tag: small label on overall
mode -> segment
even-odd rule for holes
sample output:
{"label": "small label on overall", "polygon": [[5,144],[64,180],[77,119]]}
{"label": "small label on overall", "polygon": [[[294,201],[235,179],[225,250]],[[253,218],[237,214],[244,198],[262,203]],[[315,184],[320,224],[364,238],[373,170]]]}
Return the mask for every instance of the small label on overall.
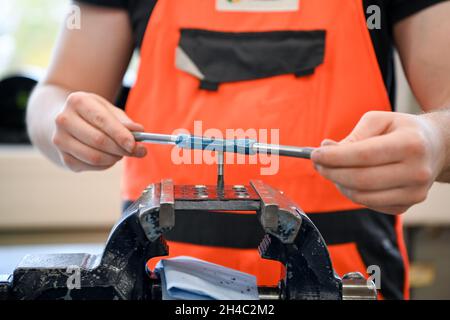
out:
{"label": "small label on overall", "polygon": [[216,7],[218,11],[258,12],[270,12],[291,11],[295,11],[299,10],[300,4],[300,0],[216,0]]}

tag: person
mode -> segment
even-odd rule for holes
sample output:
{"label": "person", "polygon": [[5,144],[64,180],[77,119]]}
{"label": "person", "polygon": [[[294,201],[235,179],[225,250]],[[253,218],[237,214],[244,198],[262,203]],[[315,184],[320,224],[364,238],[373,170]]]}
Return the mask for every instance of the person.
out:
{"label": "person", "polygon": [[[36,88],[30,100],[27,115],[28,130],[35,145],[54,162],[75,172],[108,169],[124,157],[123,198],[125,202],[135,200],[147,185],[165,178],[173,178],[176,184],[215,184],[215,167],[206,165],[178,165],[171,160],[171,150],[164,146],[145,146],[134,141],[132,131],[171,133],[181,128],[192,132],[195,122],[201,121],[203,128],[214,128],[223,132],[229,129],[278,129],[280,144],[319,147],[312,155],[312,161],[280,158],[278,174],[261,176],[258,165],[226,165],[227,184],[244,184],[256,177],[281,190],[300,205],[318,227],[327,242],[335,270],[340,275],[354,270],[367,274],[368,267],[377,266],[381,273],[380,295],[388,299],[408,298],[408,262],[402,235],[401,213],[425,199],[434,181],[450,182],[450,110],[450,37],[450,2],[435,0],[371,0],[359,1],[317,0],[242,1],[148,0],[80,0],[81,30],[63,29],[47,75]],[[257,275],[260,286],[277,283],[283,269],[278,263],[260,259],[256,249],[262,235],[254,214],[198,213],[177,214],[175,228],[168,236],[171,256],[189,255]],[[409,82],[424,112],[418,116],[394,112],[395,87],[392,52],[395,43]],[[127,101],[126,114],[113,104],[135,48],[139,49],[141,59],[137,79]]]}

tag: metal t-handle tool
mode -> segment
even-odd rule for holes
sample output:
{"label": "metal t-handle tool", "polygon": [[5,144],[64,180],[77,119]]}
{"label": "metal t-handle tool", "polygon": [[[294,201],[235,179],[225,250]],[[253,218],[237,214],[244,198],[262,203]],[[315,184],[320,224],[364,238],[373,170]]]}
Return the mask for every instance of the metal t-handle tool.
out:
{"label": "metal t-handle tool", "polygon": [[259,143],[255,140],[251,139],[219,139],[189,135],[185,134],[174,135],[156,134],[152,133],[134,132],[135,141],[142,142],[160,144],[175,145],[181,148],[188,149],[192,149],[207,150],[221,152],[229,152],[250,155],[259,154],[259,153],[276,155],[306,159],[310,159],[314,148],[306,147],[285,146],[281,145]]}
{"label": "metal t-handle tool", "polygon": [[171,145],[177,146],[184,149],[191,149],[216,151],[218,158],[218,168],[217,189],[223,191],[224,187],[224,152],[230,152],[248,155],[261,154],[259,153],[307,159],[310,159],[314,148],[287,146],[260,143],[252,139],[219,139],[190,135],[186,134],[172,135],[138,132],[134,132],[133,134],[136,141],[149,143]]}

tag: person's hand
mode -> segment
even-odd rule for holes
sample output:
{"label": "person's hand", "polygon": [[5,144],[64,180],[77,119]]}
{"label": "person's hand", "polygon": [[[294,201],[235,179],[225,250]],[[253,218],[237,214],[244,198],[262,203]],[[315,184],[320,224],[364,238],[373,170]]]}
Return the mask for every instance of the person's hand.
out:
{"label": "person's hand", "polygon": [[101,97],[92,93],[76,92],[68,96],[63,110],[55,117],[56,127],[52,140],[60,155],[63,165],[76,172],[108,169],[125,156],[142,157],[146,155],[145,147],[136,143],[130,131],[143,131],[142,125],[133,122],[124,112]]}
{"label": "person's hand", "polygon": [[426,115],[420,116],[389,112],[369,112],[363,116],[350,135],[338,143],[331,140],[322,141],[322,146],[312,153],[312,160],[316,169],[321,175],[335,183],[341,192],[354,202],[384,213],[399,214],[404,212],[413,205],[421,202],[426,199],[429,189],[443,168],[445,160],[444,143],[441,132]]}

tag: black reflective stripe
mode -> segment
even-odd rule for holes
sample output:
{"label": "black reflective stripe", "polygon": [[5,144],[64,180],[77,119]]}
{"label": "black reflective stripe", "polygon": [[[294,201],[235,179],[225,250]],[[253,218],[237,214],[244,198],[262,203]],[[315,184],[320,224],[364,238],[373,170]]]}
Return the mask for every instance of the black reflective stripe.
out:
{"label": "black reflective stripe", "polygon": [[[398,247],[398,241],[395,226],[395,217],[366,209],[358,210],[308,214],[321,233],[328,245],[355,243],[362,260],[366,266],[376,265],[380,267],[381,273],[381,292],[386,299],[402,299],[405,277],[405,268],[401,254]],[[256,249],[263,237],[264,232],[255,214],[237,214],[226,212],[177,211],[175,228],[165,235],[166,239],[172,241],[214,247],[222,247],[242,249]]]}

